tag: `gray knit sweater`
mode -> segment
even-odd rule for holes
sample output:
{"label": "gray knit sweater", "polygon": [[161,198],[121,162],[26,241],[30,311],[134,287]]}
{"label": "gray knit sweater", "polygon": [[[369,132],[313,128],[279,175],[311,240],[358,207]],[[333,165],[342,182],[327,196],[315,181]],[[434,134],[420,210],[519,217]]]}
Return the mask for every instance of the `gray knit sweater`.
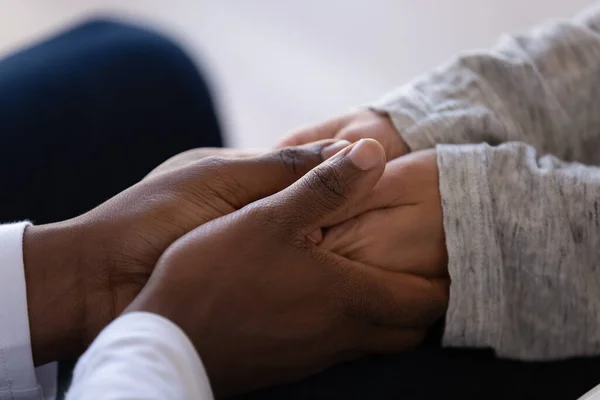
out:
{"label": "gray knit sweater", "polygon": [[524,35],[503,38],[493,50],[463,54],[448,64],[398,89],[375,104],[375,108],[389,112],[399,132],[413,151],[437,146],[444,221],[452,283],[443,342],[449,346],[493,347],[501,356],[530,360],[549,359],[600,353],[600,10],[596,7],[570,22],[553,22],[538,27]]}

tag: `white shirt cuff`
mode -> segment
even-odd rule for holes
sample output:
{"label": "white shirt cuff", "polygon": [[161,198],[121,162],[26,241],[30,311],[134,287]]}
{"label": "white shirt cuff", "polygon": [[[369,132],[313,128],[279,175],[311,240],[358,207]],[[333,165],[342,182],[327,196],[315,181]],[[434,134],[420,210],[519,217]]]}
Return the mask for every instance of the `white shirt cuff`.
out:
{"label": "white shirt cuff", "polygon": [[[12,224],[0,225],[0,399],[4,398],[30,400],[44,399],[49,400],[54,399],[56,392],[56,382],[57,368],[55,363],[43,366],[37,372],[34,368],[31,349],[25,275],[23,257],[23,238],[24,230],[31,223],[25,222]],[[44,382],[46,386],[42,387],[40,381]],[[35,374],[39,374],[40,382]]]}

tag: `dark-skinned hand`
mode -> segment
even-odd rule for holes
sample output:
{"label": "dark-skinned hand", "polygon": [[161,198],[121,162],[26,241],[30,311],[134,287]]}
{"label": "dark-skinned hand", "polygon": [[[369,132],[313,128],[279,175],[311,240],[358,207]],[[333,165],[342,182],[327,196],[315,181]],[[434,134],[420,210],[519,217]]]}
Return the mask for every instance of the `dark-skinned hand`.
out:
{"label": "dark-skinned hand", "polygon": [[385,162],[384,150],[374,140],[362,140],[337,154],[286,189],[198,227],[171,245],[159,260],[148,283],[127,310],[152,312],[168,318],[184,330],[199,352],[215,391],[219,396],[238,393],[264,386],[291,381],[319,371],[337,362],[370,353],[402,351],[419,343],[430,325],[443,315],[447,300],[446,284],[409,274],[393,272],[348,259],[316,245],[306,238],[308,234],[341,218],[353,209],[371,191],[383,173]]}
{"label": "dark-skinned hand", "polygon": [[[24,259],[33,354],[35,363],[39,364],[80,354],[99,332],[127,306],[140,291],[150,276],[160,256],[174,241],[202,224],[235,211],[254,201],[278,192],[291,184],[322,161],[322,149],[336,141],[328,140],[320,143],[268,152],[257,156],[246,154],[240,159],[237,150],[196,150],[177,156],[166,162],[142,181],[82,216],[63,222],[26,228],[24,239]],[[336,150],[335,146],[323,153],[330,154]],[[203,157],[215,153],[222,157]]]}

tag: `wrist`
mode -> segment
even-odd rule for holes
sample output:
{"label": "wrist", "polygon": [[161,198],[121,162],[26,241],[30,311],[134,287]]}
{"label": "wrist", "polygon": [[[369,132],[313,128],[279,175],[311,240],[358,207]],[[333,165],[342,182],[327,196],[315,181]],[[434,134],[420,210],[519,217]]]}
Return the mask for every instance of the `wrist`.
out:
{"label": "wrist", "polygon": [[81,243],[82,231],[72,220],[60,223],[26,227],[23,239],[23,251],[31,341],[33,358],[36,365],[80,354],[85,347],[86,323],[86,315],[85,286],[82,263],[85,259]]}

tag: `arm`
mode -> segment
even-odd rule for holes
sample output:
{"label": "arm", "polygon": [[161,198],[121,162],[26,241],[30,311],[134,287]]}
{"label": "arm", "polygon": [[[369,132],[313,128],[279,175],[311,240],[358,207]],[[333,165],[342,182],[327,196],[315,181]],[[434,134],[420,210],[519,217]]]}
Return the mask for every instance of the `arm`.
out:
{"label": "arm", "polygon": [[56,363],[51,363],[35,370],[33,366],[79,355],[105,325],[123,310],[141,289],[161,253],[177,238],[198,225],[236,210],[253,201],[283,189],[322,160],[321,150],[333,141],[327,141],[303,148],[287,149],[247,159],[211,158],[198,162],[198,152],[183,154],[165,163],[140,183],[88,213],[68,221],[26,228],[27,223],[0,226],[0,398],[39,399],[43,395],[52,399],[56,384]]}
{"label": "arm", "polygon": [[344,214],[341,223],[327,229],[320,247],[361,262],[389,270],[425,276],[433,282],[449,276],[451,281],[444,337],[446,346],[493,347],[500,356],[528,360],[538,360],[600,354],[600,273],[597,268],[600,257],[600,168],[561,161],[551,156],[538,157],[532,146],[512,142],[495,147],[487,145],[438,145],[436,149],[415,152],[388,162],[384,174],[369,197]]}
{"label": "arm", "polygon": [[[198,161],[198,151],[180,155],[165,163],[141,182],[89,212],[73,219],[45,225],[24,227],[10,235],[10,247],[0,240],[0,257],[8,247],[9,261],[1,262],[0,277],[0,297],[3,310],[15,310],[6,316],[7,321],[20,320],[8,331],[16,339],[3,341],[7,353],[13,348],[26,348],[34,366],[80,355],[98,333],[128,305],[145,283],[161,253],[175,240],[198,225],[234,211],[248,203],[281,190],[322,160],[320,152],[330,141],[291,150],[283,150],[245,159],[229,158],[208,158]],[[0,320],[2,327],[10,325]]]}
{"label": "arm", "polygon": [[103,331],[79,360],[75,369],[71,387],[66,398],[80,400],[101,398],[122,399],[138,398],[151,399],[190,399],[207,400],[213,398],[207,375],[194,347],[183,331],[172,322],[155,314],[147,313],[128,313],[118,318]]}
{"label": "arm", "polygon": [[362,141],[345,149],[286,189],[226,216],[200,226],[175,242],[160,258],[147,284],[126,311],[151,312],[171,320],[184,331],[201,355],[216,396],[228,396],[272,384],[289,382],[322,370],[340,360],[347,361],[354,354],[395,351],[413,346],[423,337],[428,326],[443,314],[446,302],[446,284],[433,285],[420,277],[388,272],[349,260],[318,248],[305,237],[331,220],[369,193],[383,171],[385,163],[381,146],[374,141]]}
{"label": "arm", "polygon": [[456,144],[488,142],[493,145],[509,141],[521,141],[533,146],[539,153],[551,153],[562,159],[593,164],[600,163],[600,152],[596,151],[600,144],[600,114],[597,110],[600,99],[600,8],[596,7],[572,21],[549,23],[538,27],[523,35],[504,37],[493,50],[463,54],[448,64],[401,87],[376,103],[373,108],[389,114],[397,130],[413,151],[432,147],[439,143]]}
{"label": "arm", "polygon": [[496,148],[487,145],[453,146],[437,146],[446,244],[448,251],[450,275],[452,279],[449,308],[447,313],[444,343],[450,346],[493,347],[501,356],[530,360],[536,360],[596,354],[600,353],[600,273],[596,267],[600,255],[600,168],[564,162],[550,156],[538,157],[534,149],[522,144],[508,143]]}
{"label": "arm", "polygon": [[173,243],[161,256],[147,284],[120,317],[100,334],[78,363],[68,399],[109,398],[115,399],[136,398],[168,399],[175,398],[213,398],[206,375],[194,348],[200,353],[216,394],[230,395],[276,383],[288,382],[322,370],[337,361],[347,361],[351,354],[394,351],[415,345],[425,333],[426,328],[443,314],[446,302],[446,284],[434,285],[419,277],[396,274],[351,261],[317,248],[305,237],[369,193],[383,172],[385,162],[381,146],[376,141],[362,141],[343,150],[287,188],[242,209],[198,227]]}

